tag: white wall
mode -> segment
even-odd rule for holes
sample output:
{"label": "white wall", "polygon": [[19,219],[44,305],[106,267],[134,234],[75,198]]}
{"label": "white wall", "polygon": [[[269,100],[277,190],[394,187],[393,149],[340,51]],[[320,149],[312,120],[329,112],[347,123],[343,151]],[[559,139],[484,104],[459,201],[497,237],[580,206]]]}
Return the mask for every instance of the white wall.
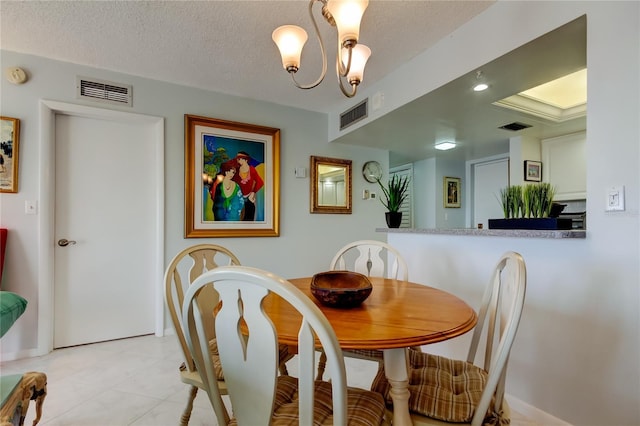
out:
{"label": "white wall", "polygon": [[521,136],[511,137],[509,141],[509,154],[510,158],[509,173],[509,185],[521,185],[526,184],[524,180],[524,161],[527,160],[541,161],[541,143],[539,139],[531,137]]}
{"label": "white wall", "polygon": [[[466,191],[468,181],[465,176],[465,162],[454,160],[436,159],[435,195],[436,219],[436,227],[446,229],[463,228],[465,225],[465,210],[469,208],[469,204],[467,199],[463,195]],[[460,200],[460,208],[444,208],[444,177],[456,177],[460,178],[460,190],[459,194]]]}
{"label": "white wall", "polygon": [[[570,423],[578,425],[639,425],[640,421],[640,224],[639,212],[640,180],[640,48],[640,2],[521,2],[499,1],[467,24],[378,85],[366,89],[385,92],[385,104],[392,109],[445,83],[442,73],[448,73],[452,79],[582,15],[587,14],[588,117],[587,122],[587,238],[583,240],[566,240],[390,234],[388,240],[407,257],[413,279],[451,291],[477,306],[491,269],[501,253],[507,250],[520,251],[528,264],[528,284],[525,310],[512,354],[507,379],[507,392],[515,397]],[[625,184],[626,211],[617,213],[605,213],[605,187]],[[449,347],[451,353],[461,345],[452,343]]]}
{"label": "white wall", "polygon": [[[2,289],[19,293],[29,301],[28,309],[1,340],[2,359],[35,354],[38,340],[38,288],[39,244],[53,244],[53,241],[41,241],[43,230],[38,229],[38,215],[24,215],[25,200],[39,201],[42,196],[39,186],[40,173],[50,165],[40,163],[39,145],[39,99],[47,99],[148,114],[165,118],[165,168],[166,172],[165,203],[165,256],[166,264],[181,249],[190,245],[207,241],[226,246],[236,253],[244,264],[264,268],[286,277],[304,276],[327,269],[336,250],[353,239],[385,239],[375,233],[375,228],[385,226],[384,208],[378,200],[365,200],[353,196],[353,215],[309,214],[309,178],[294,178],[295,167],[309,167],[309,155],[353,159],[353,194],[361,194],[363,189],[371,187],[358,172],[366,160],[378,160],[385,168],[388,164],[387,151],[328,144],[327,139],[327,117],[322,114],[209,92],[187,87],[5,51],[0,51],[2,67],[17,66],[25,68],[31,76],[25,85],[14,86],[2,78],[0,82],[1,115],[21,119],[19,192],[15,194],[0,193],[0,226],[10,229]],[[262,238],[183,239],[184,183],[184,114],[190,114],[281,128],[281,181],[280,238]],[[75,75],[86,76],[133,85],[133,108],[118,107],[75,100]],[[108,175],[96,180],[96,190],[108,183]],[[39,210],[39,215],[52,213]]]}
{"label": "white wall", "polygon": [[[463,228],[465,224],[465,213],[469,206],[464,195],[468,183],[465,177],[465,163],[462,161],[431,158],[413,163],[414,177],[414,228],[440,228],[444,229]],[[453,177],[459,177],[461,181],[461,208],[445,208],[443,199],[444,193],[444,176]]]}
{"label": "white wall", "polygon": [[418,161],[413,164],[414,180],[414,226],[417,228],[432,228],[436,227],[436,216],[435,207],[436,193],[435,189],[436,175],[436,158],[430,158],[430,159]]}

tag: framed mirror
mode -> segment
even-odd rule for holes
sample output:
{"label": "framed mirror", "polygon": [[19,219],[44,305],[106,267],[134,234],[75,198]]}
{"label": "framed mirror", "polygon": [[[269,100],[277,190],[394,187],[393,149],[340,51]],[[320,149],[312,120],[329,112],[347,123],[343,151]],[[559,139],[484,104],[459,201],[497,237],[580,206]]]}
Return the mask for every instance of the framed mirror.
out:
{"label": "framed mirror", "polygon": [[311,213],[340,214],[352,214],[352,160],[347,160],[315,156],[311,156],[310,168],[311,172],[310,186],[311,196]]}

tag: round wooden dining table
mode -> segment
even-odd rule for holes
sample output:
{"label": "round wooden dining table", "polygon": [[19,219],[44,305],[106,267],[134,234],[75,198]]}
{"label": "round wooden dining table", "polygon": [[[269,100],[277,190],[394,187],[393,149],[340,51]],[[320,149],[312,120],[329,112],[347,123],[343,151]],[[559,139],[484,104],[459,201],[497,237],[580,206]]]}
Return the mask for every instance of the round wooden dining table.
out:
{"label": "round wooden dining table", "polygon": [[[477,321],[476,313],[467,303],[455,296],[442,290],[407,281],[369,277],[373,287],[372,293],[360,306],[346,309],[328,307],[320,303],[310,292],[311,277],[288,280],[314,301],[327,318],[334,330],[342,349],[383,349],[385,372],[391,386],[390,394],[394,408],[393,424],[399,426],[411,424],[408,406],[409,395],[406,348],[444,341],[463,334],[473,329]],[[266,298],[263,307],[276,327],[280,343],[296,345],[301,317],[286,301],[273,294]]]}

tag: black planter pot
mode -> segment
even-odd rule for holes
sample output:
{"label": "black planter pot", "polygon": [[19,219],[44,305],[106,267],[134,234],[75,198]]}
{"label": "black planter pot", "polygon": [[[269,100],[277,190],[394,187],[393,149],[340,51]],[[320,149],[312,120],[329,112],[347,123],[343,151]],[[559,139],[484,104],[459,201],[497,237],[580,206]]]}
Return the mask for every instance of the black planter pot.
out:
{"label": "black planter pot", "polygon": [[386,222],[389,228],[399,228],[402,220],[402,212],[386,212],[385,214],[386,218]]}
{"label": "black planter pot", "polygon": [[489,229],[518,229],[541,230],[572,230],[572,219],[568,218],[555,218],[547,217],[545,218],[519,218],[497,219],[489,219],[488,221]]}

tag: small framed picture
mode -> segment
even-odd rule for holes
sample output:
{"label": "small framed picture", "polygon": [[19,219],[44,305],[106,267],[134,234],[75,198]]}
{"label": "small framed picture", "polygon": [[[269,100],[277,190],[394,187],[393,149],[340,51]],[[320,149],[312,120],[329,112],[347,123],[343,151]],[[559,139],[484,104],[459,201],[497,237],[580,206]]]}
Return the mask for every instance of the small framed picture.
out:
{"label": "small framed picture", "polygon": [[542,163],[538,161],[524,160],[524,180],[527,181],[541,182],[542,172]]}
{"label": "small framed picture", "polygon": [[13,193],[18,193],[18,187],[19,145],[20,133],[20,120],[15,118],[5,117],[0,117],[0,192]]}
{"label": "small framed picture", "polygon": [[444,177],[444,185],[443,189],[444,207],[447,208],[460,208],[461,206],[460,198],[461,190],[460,186],[461,184],[461,179],[456,177]]}

